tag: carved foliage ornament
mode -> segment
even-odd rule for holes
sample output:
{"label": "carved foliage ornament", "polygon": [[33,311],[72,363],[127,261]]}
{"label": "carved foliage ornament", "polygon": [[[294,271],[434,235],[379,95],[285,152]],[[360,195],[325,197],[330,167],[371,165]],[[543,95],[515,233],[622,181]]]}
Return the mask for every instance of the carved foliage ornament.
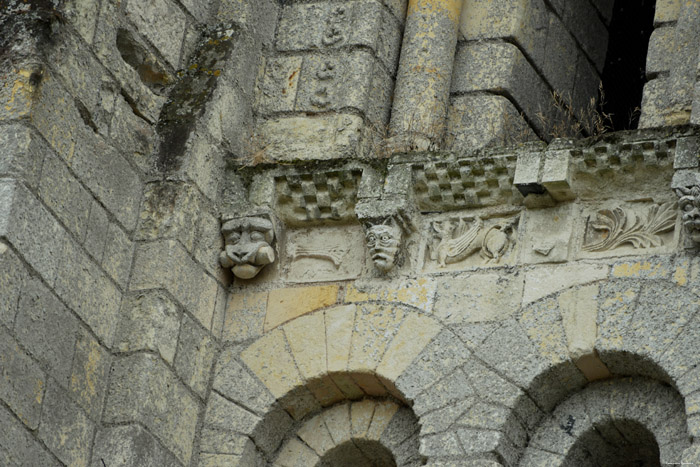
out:
{"label": "carved foliage ornament", "polygon": [[694,186],[690,187],[680,188],[674,190],[679,197],[679,207],[682,213],[682,222],[692,241],[696,243],[700,243],[700,186]]}
{"label": "carved foliage ornament", "polygon": [[651,206],[645,214],[636,212],[635,209],[618,207],[612,210],[601,210],[597,212],[595,220],[590,221],[589,225],[595,230],[603,232],[603,236],[601,240],[586,244],[582,248],[587,251],[594,252],[610,250],[625,244],[631,244],[635,249],[662,246],[664,241],[659,235],[673,230],[675,225],[676,217],[675,203],[666,203],[664,204]]}
{"label": "carved foliage ornament", "polygon": [[275,258],[275,252],[273,248],[274,234],[272,222],[267,218],[255,216],[231,219],[224,222],[222,230],[225,240],[225,249],[220,255],[220,262],[223,267],[230,268],[235,276],[242,279],[250,279],[256,276],[263,267],[274,262]]}

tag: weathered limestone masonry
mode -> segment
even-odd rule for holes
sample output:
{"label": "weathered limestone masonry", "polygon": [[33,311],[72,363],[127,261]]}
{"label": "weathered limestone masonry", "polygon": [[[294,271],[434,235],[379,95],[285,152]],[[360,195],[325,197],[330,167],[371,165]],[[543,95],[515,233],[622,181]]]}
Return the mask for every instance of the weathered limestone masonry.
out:
{"label": "weathered limestone masonry", "polygon": [[546,126],[563,117],[551,102],[551,91],[570,95],[574,108],[595,101],[606,58],[615,2],[603,0],[0,0],[0,465],[53,466],[532,466],[700,463],[700,146],[699,113],[700,1],[658,0],[647,60],[640,129],[577,140],[551,139]]}

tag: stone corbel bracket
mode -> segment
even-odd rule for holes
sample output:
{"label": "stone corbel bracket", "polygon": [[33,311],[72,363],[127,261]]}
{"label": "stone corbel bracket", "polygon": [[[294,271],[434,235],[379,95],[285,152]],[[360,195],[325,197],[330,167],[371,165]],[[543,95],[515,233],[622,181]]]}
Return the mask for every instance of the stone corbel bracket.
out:
{"label": "stone corbel bracket", "polygon": [[700,246],[700,138],[682,138],[678,140],[674,165],[675,171],[671,187],[679,198],[679,207],[682,216],[681,220],[688,236],[695,246]]}
{"label": "stone corbel bracket", "polygon": [[562,202],[571,200],[576,198],[572,188],[572,159],[570,151],[550,148],[544,152],[529,152],[521,153],[518,157],[513,183],[518,190],[525,198],[526,203],[544,195],[549,195],[554,202]]}
{"label": "stone corbel bracket", "polygon": [[235,277],[242,279],[253,279],[266,266],[273,263],[277,257],[275,245],[278,234],[273,214],[266,211],[255,211],[242,215],[222,215],[222,226],[221,230],[225,243],[224,249],[220,254],[219,261],[224,268],[230,268]]}

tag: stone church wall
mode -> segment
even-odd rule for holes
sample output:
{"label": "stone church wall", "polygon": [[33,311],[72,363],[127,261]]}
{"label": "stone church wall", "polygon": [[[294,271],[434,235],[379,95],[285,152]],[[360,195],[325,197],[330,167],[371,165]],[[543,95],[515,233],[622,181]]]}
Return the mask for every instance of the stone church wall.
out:
{"label": "stone church wall", "polygon": [[615,462],[629,453],[664,462],[699,462],[698,275],[696,215],[700,164],[696,123],[699,10],[694,2],[657,0],[640,129],[581,140],[549,139],[538,120],[554,90],[571,94],[576,106],[597,97],[612,9],[612,1],[353,0],[348,1],[199,0],[0,0],[0,465],[138,466],[311,465],[584,465]]}

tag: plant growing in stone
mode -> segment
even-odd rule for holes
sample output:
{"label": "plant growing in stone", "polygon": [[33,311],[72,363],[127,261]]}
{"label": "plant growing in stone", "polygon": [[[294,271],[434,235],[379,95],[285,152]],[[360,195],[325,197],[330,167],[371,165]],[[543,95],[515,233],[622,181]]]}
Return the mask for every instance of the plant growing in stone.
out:
{"label": "plant growing in stone", "polygon": [[571,94],[558,91],[552,91],[550,105],[554,107],[558,116],[556,120],[546,116],[542,110],[535,115],[544,128],[546,137],[557,138],[581,138],[589,136],[597,136],[613,130],[611,115],[601,110],[605,104],[605,93],[601,82],[598,89],[600,98],[591,97],[585,106],[580,108],[575,107]]}

